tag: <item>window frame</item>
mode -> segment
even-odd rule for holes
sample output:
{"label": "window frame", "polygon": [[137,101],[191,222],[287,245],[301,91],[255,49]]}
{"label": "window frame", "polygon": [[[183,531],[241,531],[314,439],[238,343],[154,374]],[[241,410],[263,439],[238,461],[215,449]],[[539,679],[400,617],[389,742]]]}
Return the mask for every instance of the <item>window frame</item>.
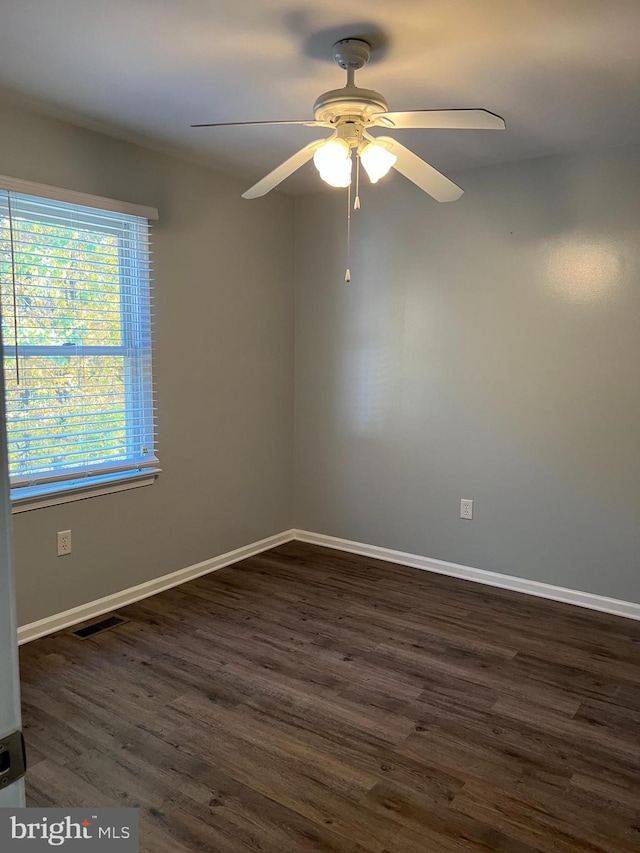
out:
{"label": "window frame", "polygon": [[[97,463],[90,472],[69,469],[54,476],[44,475],[38,483],[22,477],[22,482],[15,478],[11,483],[12,512],[16,513],[152,484],[161,471],[156,457],[152,455],[147,462],[137,466],[129,460],[119,472],[117,462]],[[153,352],[150,327],[139,327],[138,335],[127,318],[140,317],[135,308],[136,299],[150,299],[151,280],[148,275],[141,276],[140,266],[127,264],[119,270],[121,341],[119,345],[79,345],[82,356],[125,356],[125,375],[134,362],[127,363],[126,356],[133,349],[143,348],[153,362]],[[54,201],[141,217],[149,221],[158,219],[157,209],[7,177],[0,175],[0,190],[46,198]],[[136,431],[140,448],[153,444],[153,385],[142,377],[125,380],[125,393],[143,402],[142,410],[152,415],[137,427],[128,424],[124,428]],[[18,357],[60,358],[65,355],[65,344],[17,345]],[[122,252],[131,251],[137,239],[135,229],[140,226],[131,222],[131,237],[123,242]],[[96,228],[106,234],[110,230],[107,224],[96,221]],[[0,371],[3,393],[5,386],[3,353]],[[122,229],[112,231],[122,241]],[[127,438],[127,448],[135,445]],[[34,214],[34,221],[44,221]],[[139,283],[139,287],[132,287],[134,281]],[[138,387],[131,392],[132,383]],[[124,412],[131,411],[127,405]]]}

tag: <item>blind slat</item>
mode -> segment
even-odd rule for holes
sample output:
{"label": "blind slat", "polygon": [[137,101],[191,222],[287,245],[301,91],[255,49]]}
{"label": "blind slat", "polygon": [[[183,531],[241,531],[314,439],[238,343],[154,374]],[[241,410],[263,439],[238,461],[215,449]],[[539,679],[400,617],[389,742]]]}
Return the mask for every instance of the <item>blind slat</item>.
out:
{"label": "blind slat", "polygon": [[26,441],[33,440],[34,434],[38,441],[47,440],[52,440],[52,436],[61,441],[65,441],[87,430],[93,436],[126,428],[137,428],[147,425],[147,418],[140,418],[133,423],[129,421],[115,419],[104,422],[95,422],[86,426],[82,423],[83,429],[75,429],[75,425],[67,425],[67,431],[55,436],[54,427],[42,428],[43,435],[34,431],[39,427],[33,428],[28,436],[23,435],[16,424],[14,434],[7,443],[15,445],[24,445]]}
{"label": "blind slat", "polygon": [[[62,447],[57,447],[49,451],[41,450],[37,456],[34,452],[29,454],[30,465],[33,471],[50,469],[52,467],[64,467],[67,461],[73,459],[76,463],[84,459],[89,464],[92,460],[103,461],[108,458],[121,460],[131,458],[133,463],[140,455],[139,451],[136,457],[130,457],[122,451],[121,438],[113,436],[113,439],[102,439],[98,446],[98,440],[87,440],[82,451],[66,450]],[[14,453],[19,456],[21,451],[14,449]]]}
{"label": "blind slat", "polygon": [[[73,358],[77,360],[83,359],[90,359],[94,361],[98,359],[140,356],[140,351],[144,346],[144,342],[136,342],[132,345],[106,343],[102,342],[92,343],[78,343],[66,340],[62,343],[25,343],[19,340],[17,344],[21,366],[26,371],[37,368],[30,367],[31,363],[37,359],[55,360]],[[13,348],[14,352],[11,356],[15,365],[15,347],[16,343],[11,334],[5,344]],[[125,330],[125,338],[139,338],[144,336]]]}
{"label": "blind slat", "polygon": [[[102,427],[112,423],[113,425],[107,429],[120,428],[120,425],[124,423],[124,409],[117,412],[108,412],[116,417],[99,421],[95,421],[81,420],[81,426],[91,430],[92,434],[96,433],[98,427]],[[54,428],[59,428],[61,424],[42,426],[31,426],[29,421],[17,420],[12,422],[14,431],[14,434],[8,439],[9,443],[14,442],[23,442],[24,440],[18,428],[24,424],[30,424],[29,436],[41,431],[50,435]],[[148,419],[146,416],[140,415],[127,418],[126,425],[130,427],[137,425],[146,424]],[[69,422],[69,418],[66,418],[65,423],[68,430],[68,435],[74,434],[75,424]],[[39,423],[43,423],[46,419],[36,419]]]}
{"label": "blind slat", "polygon": [[[39,258],[63,261],[74,261],[74,269],[83,263],[107,264],[111,267],[119,261],[118,253],[133,248],[134,240],[131,247],[127,246],[127,240],[122,239],[114,240],[113,245],[108,245],[101,249],[96,248],[92,249],[88,248],[86,242],[79,238],[72,238],[41,234],[34,231],[28,232],[24,229],[22,231],[13,229],[13,242],[17,263],[28,263],[30,258]],[[141,252],[137,263],[148,260],[150,256],[148,252]],[[5,236],[3,242],[12,240],[10,230]],[[31,240],[22,239],[21,234],[29,234]],[[133,265],[132,259],[128,258],[129,265]],[[56,241],[63,244],[56,247]],[[21,262],[21,258],[27,259]]]}

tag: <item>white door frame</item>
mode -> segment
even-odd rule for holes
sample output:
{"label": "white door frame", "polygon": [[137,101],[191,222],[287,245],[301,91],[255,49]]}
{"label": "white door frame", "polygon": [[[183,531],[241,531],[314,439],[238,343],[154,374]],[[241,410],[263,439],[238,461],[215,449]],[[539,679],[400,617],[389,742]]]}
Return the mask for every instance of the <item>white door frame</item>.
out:
{"label": "white door frame", "polygon": [[[16,607],[11,528],[11,507],[9,487],[6,433],[6,421],[2,351],[0,343],[0,739],[21,728],[20,697],[17,639]],[[24,782],[22,779],[0,789],[0,807],[19,807],[25,804]]]}

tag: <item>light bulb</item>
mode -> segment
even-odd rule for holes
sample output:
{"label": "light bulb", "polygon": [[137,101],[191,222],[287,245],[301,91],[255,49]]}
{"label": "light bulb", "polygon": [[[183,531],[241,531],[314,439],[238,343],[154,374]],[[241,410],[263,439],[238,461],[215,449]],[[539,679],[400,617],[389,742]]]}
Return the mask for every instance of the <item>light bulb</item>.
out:
{"label": "light bulb", "polygon": [[342,188],[347,187],[351,184],[352,168],[352,162],[350,158],[334,166],[330,169],[324,169],[320,171],[321,178],[328,184],[333,187]]}
{"label": "light bulb", "polygon": [[368,143],[360,154],[361,161],[370,179],[371,183],[375,183],[387,174],[398,158],[385,148],[382,144],[376,143]]}
{"label": "light bulb", "polygon": [[338,187],[346,187],[350,185],[352,168],[350,147],[346,141],[338,138],[330,140],[316,151],[313,158],[314,164],[318,170],[322,179],[331,186]]}

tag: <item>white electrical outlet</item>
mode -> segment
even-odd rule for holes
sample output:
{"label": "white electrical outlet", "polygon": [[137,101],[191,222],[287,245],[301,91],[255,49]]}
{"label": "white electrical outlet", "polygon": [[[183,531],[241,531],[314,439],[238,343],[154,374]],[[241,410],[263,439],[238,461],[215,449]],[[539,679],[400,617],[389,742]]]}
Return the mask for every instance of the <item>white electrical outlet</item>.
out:
{"label": "white electrical outlet", "polygon": [[473,519],[473,500],[467,499],[461,499],[460,508],[460,517],[463,519]]}
{"label": "white electrical outlet", "polygon": [[60,556],[66,555],[71,553],[71,530],[66,530],[57,532],[57,555]]}

